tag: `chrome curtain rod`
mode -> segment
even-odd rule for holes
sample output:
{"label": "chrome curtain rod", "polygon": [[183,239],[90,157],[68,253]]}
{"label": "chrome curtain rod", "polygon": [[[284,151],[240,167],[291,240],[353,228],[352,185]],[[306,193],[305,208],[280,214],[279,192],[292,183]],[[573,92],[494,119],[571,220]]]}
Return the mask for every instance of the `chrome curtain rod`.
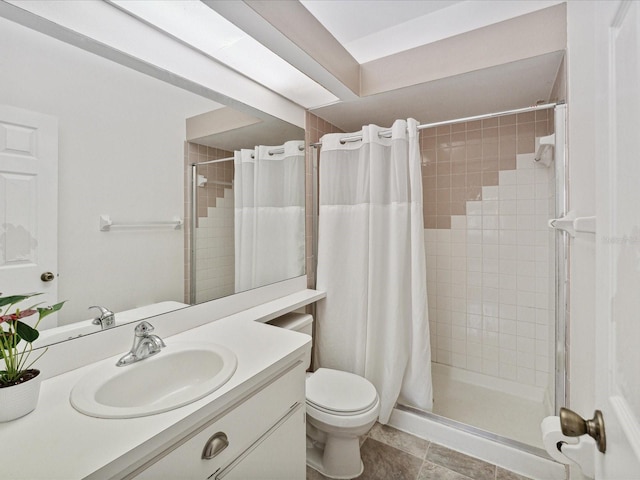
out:
{"label": "chrome curtain rod", "polygon": [[[234,160],[234,157],[226,157],[228,158],[218,159],[209,161],[194,163],[190,165],[201,165],[210,164]],[[276,148],[267,152],[269,155],[280,154],[284,153],[284,148]],[[299,145],[298,148],[299,151],[304,151],[305,148],[304,145]],[[251,158],[255,158],[252,153]]]}
{"label": "chrome curtain rod", "polygon": [[[539,105],[504,111],[449,120],[420,125],[416,128],[419,130],[458,123],[480,120],[520,113],[524,113],[532,111],[543,110],[553,108],[558,104],[555,103],[548,103],[550,104]],[[347,136],[340,139],[341,143],[360,141],[362,137],[361,133],[355,135]],[[378,136],[381,138],[388,138],[391,134],[391,129],[379,131]],[[314,147],[319,147],[323,144],[319,142],[310,145]]]}
{"label": "chrome curtain rod", "polygon": [[235,157],[229,157],[227,158],[219,159],[202,162],[194,163],[191,164],[191,166],[197,166],[211,164],[223,162],[228,161],[233,161]]}

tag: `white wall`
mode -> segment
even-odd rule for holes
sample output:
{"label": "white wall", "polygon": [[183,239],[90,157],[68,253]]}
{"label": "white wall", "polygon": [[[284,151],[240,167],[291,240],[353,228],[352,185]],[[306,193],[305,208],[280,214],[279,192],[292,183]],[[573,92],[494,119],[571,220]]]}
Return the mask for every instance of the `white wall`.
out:
{"label": "white wall", "polygon": [[69,301],[60,316],[60,323],[89,318],[88,306],[96,304],[104,305],[116,311],[164,300],[183,301],[183,264],[184,232],[180,230],[132,231],[99,232],[99,214],[110,214],[113,221],[169,220],[184,213],[183,168],[186,118],[219,107],[216,103],[164,83],[0,18],[0,50],[2,54],[2,74],[0,78],[0,103],[54,115],[59,118],[59,296]]}

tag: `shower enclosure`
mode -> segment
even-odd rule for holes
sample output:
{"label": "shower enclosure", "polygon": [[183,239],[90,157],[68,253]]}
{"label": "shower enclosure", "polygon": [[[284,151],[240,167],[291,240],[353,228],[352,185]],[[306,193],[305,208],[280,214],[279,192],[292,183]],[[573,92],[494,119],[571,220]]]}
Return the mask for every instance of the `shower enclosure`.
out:
{"label": "shower enclosure", "polygon": [[[423,175],[425,242],[434,399],[434,410],[426,413],[410,406],[396,405],[403,426],[423,420],[544,457],[539,423],[545,416],[554,415],[565,402],[565,303],[567,279],[565,236],[549,226],[549,221],[566,213],[565,163],[565,105],[549,104],[421,126],[420,134]],[[318,166],[315,148],[314,169]]]}

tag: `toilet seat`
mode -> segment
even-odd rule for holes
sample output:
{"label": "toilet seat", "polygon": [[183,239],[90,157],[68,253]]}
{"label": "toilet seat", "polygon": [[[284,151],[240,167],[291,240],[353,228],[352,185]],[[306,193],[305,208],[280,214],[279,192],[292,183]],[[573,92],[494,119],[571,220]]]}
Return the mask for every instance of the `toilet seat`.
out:
{"label": "toilet seat", "polygon": [[378,404],[378,397],[375,387],[366,379],[357,375],[347,372],[324,368],[320,368],[313,374],[306,379],[306,397],[307,405],[318,411],[331,415],[346,416],[356,416],[368,412]]}

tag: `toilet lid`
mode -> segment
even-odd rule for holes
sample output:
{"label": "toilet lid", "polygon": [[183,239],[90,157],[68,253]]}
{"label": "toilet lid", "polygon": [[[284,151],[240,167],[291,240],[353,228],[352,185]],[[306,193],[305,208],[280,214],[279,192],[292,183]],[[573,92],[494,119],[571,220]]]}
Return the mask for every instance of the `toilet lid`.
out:
{"label": "toilet lid", "polygon": [[356,413],[368,410],[377,402],[377,393],[375,387],[366,379],[357,375],[347,372],[330,369],[320,368],[312,375],[306,379],[306,398],[307,402],[322,410],[345,413]]}

